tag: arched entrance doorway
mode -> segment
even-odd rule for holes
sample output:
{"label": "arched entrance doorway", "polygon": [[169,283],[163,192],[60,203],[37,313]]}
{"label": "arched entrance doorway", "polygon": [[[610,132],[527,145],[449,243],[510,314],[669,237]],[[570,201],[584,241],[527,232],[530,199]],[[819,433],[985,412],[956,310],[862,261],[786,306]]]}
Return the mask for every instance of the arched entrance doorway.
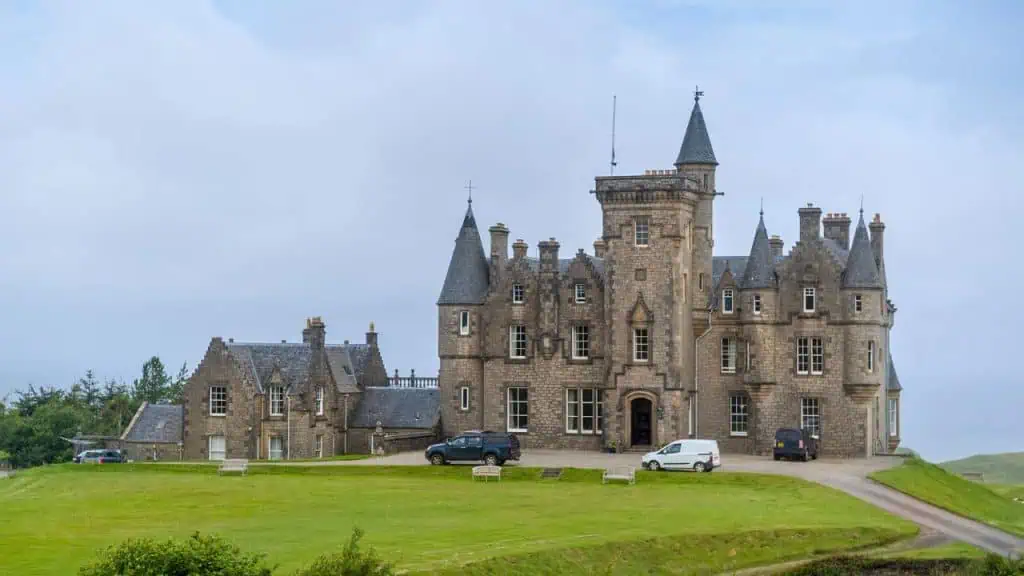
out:
{"label": "arched entrance doorway", "polygon": [[631,446],[651,446],[653,442],[652,417],[652,404],[651,400],[645,397],[635,397],[630,402],[630,442]]}

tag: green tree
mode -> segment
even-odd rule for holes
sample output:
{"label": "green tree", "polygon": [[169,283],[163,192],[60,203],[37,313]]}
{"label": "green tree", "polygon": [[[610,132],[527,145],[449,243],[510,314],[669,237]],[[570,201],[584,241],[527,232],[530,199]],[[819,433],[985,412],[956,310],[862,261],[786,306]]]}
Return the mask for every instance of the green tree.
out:
{"label": "green tree", "polygon": [[154,403],[168,399],[171,386],[171,380],[165,370],[163,363],[156,355],[144,363],[142,371],[142,377],[134,381],[134,395],[136,400]]}
{"label": "green tree", "polygon": [[168,398],[172,403],[179,404],[183,402],[184,387],[188,379],[188,373],[187,362],[182,364],[182,366],[169,388],[168,394]]}

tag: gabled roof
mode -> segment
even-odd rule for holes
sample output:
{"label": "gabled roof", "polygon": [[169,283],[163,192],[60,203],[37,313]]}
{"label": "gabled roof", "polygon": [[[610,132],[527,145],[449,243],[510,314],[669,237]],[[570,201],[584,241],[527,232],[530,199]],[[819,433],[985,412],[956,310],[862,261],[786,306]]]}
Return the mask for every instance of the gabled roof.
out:
{"label": "gabled roof", "polygon": [[183,410],[181,405],[156,404],[145,402],[123,434],[122,439],[129,442],[158,443],[175,443],[182,442]]}
{"label": "gabled roof", "polygon": [[440,420],[440,394],[438,389],[369,387],[363,390],[359,403],[356,408],[350,426],[358,428],[373,428],[379,420],[383,428],[432,429]]}
{"label": "gabled roof", "polygon": [[842,287],[847,288],[882,288],[881,278],[877,267],[871,247],[867,229],[861,212],[843,275]]}
{"label": "gabled roof", "polygon": [[482,304],[486,297],[489,285],[489,265],[470,204],[467,210],[455,244],[442,290],[437,305],[470,304]]}
{"label": "gabled roof", "polygon": [[[275,369],[279,370],[286,386],[300,385],[310,380],[310,370],[313,354],[311,346],[306,343],[227,343],[227,348],[236,359],[240,367],[255,384],[259,393],[264,391],[266,382],[270,379]],[[350,392],[354,391],[369,359],[369,347],[364,344],[347,345],[326,345],[325,349],[328,363],[336,381],[339,392]]]}
{"label": "gabled roof", "polygon": [[741,278],[740,286],[745,289],[769,288],[775,285],[774,259],[772,255],[771,248],[762,213],[757,227],[749,256],[745,262],[745,266]]}
{"label": "gabled roof", "polygon": [[901,391],[902,387],[899,380],[891,353],[888,356],[888,361],[887,380],[886,387],[888,391]]}
{"label": "gabled roof", "polygon": [[699,96],[697,96],[694,103],[681,147],[675,165],[692,164],[718,164],[710,140],[707,128],[699,102]]}

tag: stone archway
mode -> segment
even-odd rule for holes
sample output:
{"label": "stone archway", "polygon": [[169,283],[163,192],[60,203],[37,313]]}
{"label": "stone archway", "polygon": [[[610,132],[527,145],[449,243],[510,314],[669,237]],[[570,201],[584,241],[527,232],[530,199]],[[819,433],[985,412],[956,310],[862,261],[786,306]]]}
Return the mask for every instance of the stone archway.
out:
{"label": "stone archway", "polygon": [[656,415],[657,398],[652,394],[645,392],[639,392],[628,395],[623,401],[627,412],[625,422],[627,427],[625,440],[630,448],[648,448],[656,446]]}

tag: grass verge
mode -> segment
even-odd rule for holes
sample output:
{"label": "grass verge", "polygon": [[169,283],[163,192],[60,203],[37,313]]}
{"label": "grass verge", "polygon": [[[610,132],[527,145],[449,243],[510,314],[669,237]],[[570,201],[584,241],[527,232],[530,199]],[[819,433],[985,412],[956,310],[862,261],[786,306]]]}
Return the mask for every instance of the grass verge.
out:
{"label": "grass verge", "polygon": [[918,549],[901,551],[896,553],[883,555],[884,557],[893,558],[922,559],[984,559],[988,554],[983,550],[972,545],[960,542],[954,542],[946,545]]}

